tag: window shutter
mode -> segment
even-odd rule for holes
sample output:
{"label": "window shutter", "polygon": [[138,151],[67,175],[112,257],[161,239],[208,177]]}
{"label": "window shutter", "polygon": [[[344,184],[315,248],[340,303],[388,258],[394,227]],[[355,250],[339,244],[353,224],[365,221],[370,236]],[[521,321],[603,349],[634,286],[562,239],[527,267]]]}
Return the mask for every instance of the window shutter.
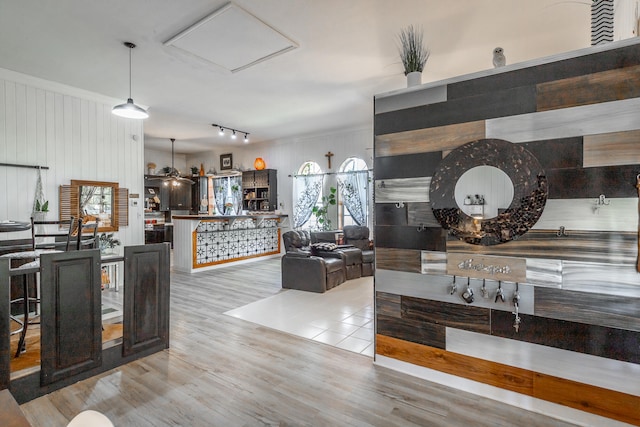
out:
{"label": "window shutter", "polygon": [[118,227],[124,226],[128,226],[128,201],[129,193],[127,188],[118,188],[117,193],[117,221]]}
{"label": "window shutter", "polygon": [[69,220],[72,216],[79,219],[79,191],[77,186],[65,185],[61,185],[59,188],[59,221]]}

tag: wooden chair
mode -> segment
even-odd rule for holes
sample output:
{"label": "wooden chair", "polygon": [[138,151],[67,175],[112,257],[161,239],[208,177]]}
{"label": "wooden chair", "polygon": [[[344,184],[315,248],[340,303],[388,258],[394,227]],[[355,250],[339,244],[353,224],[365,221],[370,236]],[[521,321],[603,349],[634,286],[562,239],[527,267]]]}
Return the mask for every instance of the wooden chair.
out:
{"label": "wooden chair", "polygon": [[[44,221],[36,220],[31,216],[32,248],[33,251],[42,250],[46,250],[69,251],[71,248],[72,236],[76,228],[76,222],[74,216],[68,220]],[[79,228],[80,221],[77,223]],[[52,241],[45,239],[54,239]]]}
{"label": "wooden chair", "polygon": [[84,223],[82,217],[78,222],[78,230],[77,235],[76,250],[94,249],[98,247],[97,237],[97,233],[99,225],[98,221]]}

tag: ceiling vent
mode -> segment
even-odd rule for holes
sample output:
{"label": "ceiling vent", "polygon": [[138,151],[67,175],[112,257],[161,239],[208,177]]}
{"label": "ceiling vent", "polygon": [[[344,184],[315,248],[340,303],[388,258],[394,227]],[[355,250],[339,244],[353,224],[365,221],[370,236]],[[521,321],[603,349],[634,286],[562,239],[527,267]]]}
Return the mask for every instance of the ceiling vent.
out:
{"label": "ceiling vent", "polygon": [[163,45],[175,47],[233,73],[237,72],[297,48],[297,44],[277,30],[234,3],[229,3],[166,41]]}

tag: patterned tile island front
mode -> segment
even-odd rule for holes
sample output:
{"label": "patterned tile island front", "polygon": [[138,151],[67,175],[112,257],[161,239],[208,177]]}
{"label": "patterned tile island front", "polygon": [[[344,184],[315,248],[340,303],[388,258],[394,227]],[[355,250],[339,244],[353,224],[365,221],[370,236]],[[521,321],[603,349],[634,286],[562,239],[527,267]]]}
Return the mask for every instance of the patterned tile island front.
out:
{"label": "patterned tile island front", "polygon": [[258,215],[224,216],[211,216],[189,215],[173,216],[174,224],[174,269],[191,273],[214,268],[232,262],[246,261],[266,256],[278,255],[280,251],[281,226],[289,218],[285,215],[277,215],[262,214]]}

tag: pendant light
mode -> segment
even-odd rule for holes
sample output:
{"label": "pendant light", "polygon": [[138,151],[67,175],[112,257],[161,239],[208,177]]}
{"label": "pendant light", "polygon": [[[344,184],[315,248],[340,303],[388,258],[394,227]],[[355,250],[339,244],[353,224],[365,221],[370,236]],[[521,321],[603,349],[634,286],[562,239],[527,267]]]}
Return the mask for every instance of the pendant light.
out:
{"label": "pendant light", "polygon": [[186,183],[194,186],[195,182],[189,178],[181,177],[178,171],[174,166],[174,148],[175,138],[170,138],[172,145],[172,153],[171,155],[172,159],[171,170],[168,174],[164,179],[164,181],[169,181],[174,186],[178,186],[182,183]]}
{"label": "pendant light", "polygon": [[129,97],[126,103],[115,106],[112,110],[113,114],[120,117],[135,119],[145,119],[149,117],[149,116],[146,110],[136,105],[133,101],[131,94],[131,50],[137,46],[130,42],[124,42],[124,44],[129,50]]}

